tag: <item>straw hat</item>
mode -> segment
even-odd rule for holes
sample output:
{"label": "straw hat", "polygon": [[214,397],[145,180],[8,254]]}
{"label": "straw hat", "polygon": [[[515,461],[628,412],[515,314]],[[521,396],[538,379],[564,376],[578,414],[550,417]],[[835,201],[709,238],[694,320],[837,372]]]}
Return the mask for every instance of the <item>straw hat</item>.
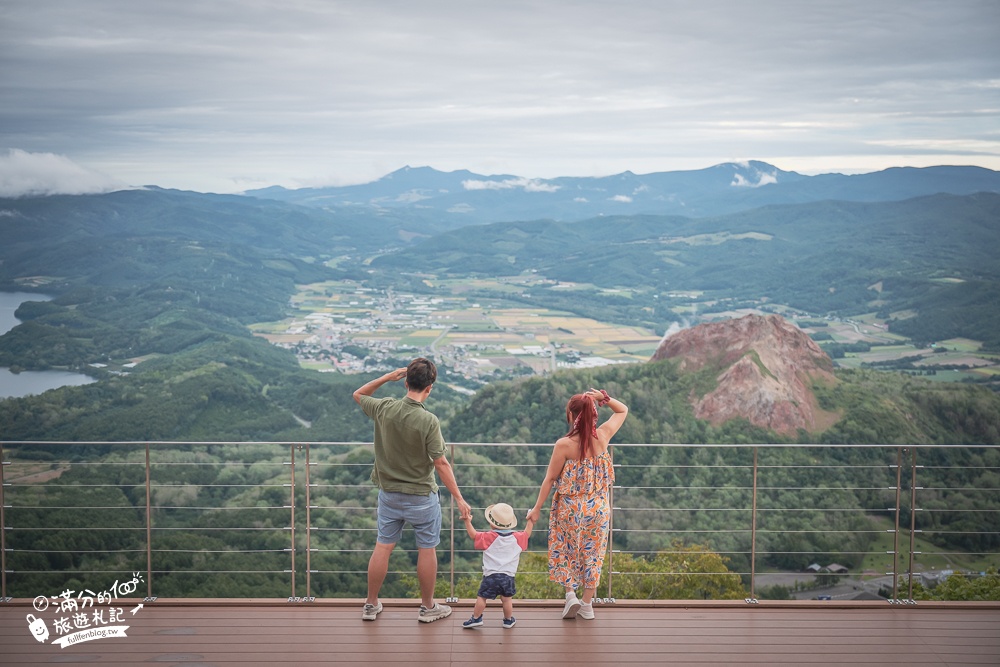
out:
{"label": "straw hat", "polygon": [[502,530],[510,530],[517,526],[517,520],[512,507],[505,503],[497,503],[486,508],[485,513],[485,517],[492,527]]}

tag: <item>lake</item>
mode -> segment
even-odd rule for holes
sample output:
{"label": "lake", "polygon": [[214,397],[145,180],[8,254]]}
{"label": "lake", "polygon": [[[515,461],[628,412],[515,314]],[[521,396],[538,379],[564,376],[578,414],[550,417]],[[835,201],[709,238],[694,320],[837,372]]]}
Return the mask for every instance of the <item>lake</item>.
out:
{"label": "lake", "polygon": [[[76,386],[96,382],[93,378],[81,374],[55,370],[37,371],[23,371],[17,374],[11,372],[8,368],[0,367],[0,399],[33,395],[64,386]],[[21,322],[13,315],[20,304],[26,301],[50,301],[50,296],[33,293],[17,292],[0,292],[0,336]]]}

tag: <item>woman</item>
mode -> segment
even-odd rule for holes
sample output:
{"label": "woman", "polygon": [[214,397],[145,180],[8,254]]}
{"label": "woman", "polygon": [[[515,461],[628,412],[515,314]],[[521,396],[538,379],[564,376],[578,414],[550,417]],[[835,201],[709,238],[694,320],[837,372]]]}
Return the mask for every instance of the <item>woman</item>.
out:
{"label": "woman", "polygon": [[[611,512],[608,496],[615,479],[609,448],[610,440],[624,423],[629,408],[621,401],[609,397],[606,391],[591,389],[585,393],[574,395],[567,404],[566,413],[570,431],[555,443],[550,462],[535,505],[528,513],[526,520],[538,522],[542,507],[554,485],[556,489],[551,506],[548,539],[549,561],[549,579],[565,587],[566,599],[562,617],[594,619],[592,601],[599,581],[609,535]],[[608,405],[615,413],[605,422],[597,427],[599,405]],[[583,603],[577,598],[576,589],[583,587]]]}

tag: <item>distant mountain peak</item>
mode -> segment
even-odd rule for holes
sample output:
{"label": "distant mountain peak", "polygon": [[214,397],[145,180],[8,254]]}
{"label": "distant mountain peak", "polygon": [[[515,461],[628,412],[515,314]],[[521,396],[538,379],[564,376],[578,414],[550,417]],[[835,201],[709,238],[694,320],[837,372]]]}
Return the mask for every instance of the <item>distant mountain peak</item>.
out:
{"label": "distant mountain peak", "polygon": [[835,416],[823,412],[818,406],[811,388],[813,381],[836,382],[832,361],[804,332],[778,315],[748,315],[742,318],[704,324],[673,334],[662,341],[651,360],[677,359],[681,370],[695,372],[707,367],[718,370],[716,389],[703,396],[692,397],[696,417],[716,424],[742,417],[754,424],[784,434],[795,434],[799,428],[813,433],[825,430],[835,421]]}
{"label": "distant mountain peak", "polygon": [[403,184],[407,187],[435,187],[441,185],[448,185],[453,186],[466,179],[473,178],[484,178],[467,170],[459,170],[448,172],[441,171],[429,166],[421,166],[415,167],[407,165],[388,174],[379,179],[374,183],[385,184],[390,181]]}
{"label": "distant mountain peak", "polygon": [[749,169],[768,170],[779,170],[776,166],[766,162],[757,160],[737,160],[719,164],[714,168],[721,168],[747,170]]}
{"label": "distant mountain peak", "polygon": [[414,172],[419,173],[444,173],[428,166],[411,167],[410,165],[406,165],[384,176],[380,180],[388,180],[401,175],[410,174]]}

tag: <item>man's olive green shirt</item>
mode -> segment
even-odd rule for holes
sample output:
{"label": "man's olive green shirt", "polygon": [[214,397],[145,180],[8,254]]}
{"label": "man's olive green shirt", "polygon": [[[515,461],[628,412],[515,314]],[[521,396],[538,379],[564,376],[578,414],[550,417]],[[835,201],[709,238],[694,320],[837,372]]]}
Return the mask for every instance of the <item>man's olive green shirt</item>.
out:
{"label": "man's olive green shirt", "polygon": [[426,409],[422,403],[407,397],[401,399],[389,398],[377,398],[361,395],[359,399],[362,409],[374,422],[374,440],[375,462],[371,476],[372,482],[382,490],[419,495],[428,495],[438,490],[435,478],[434,460],[446,454],[445,444],[437,416]]}

